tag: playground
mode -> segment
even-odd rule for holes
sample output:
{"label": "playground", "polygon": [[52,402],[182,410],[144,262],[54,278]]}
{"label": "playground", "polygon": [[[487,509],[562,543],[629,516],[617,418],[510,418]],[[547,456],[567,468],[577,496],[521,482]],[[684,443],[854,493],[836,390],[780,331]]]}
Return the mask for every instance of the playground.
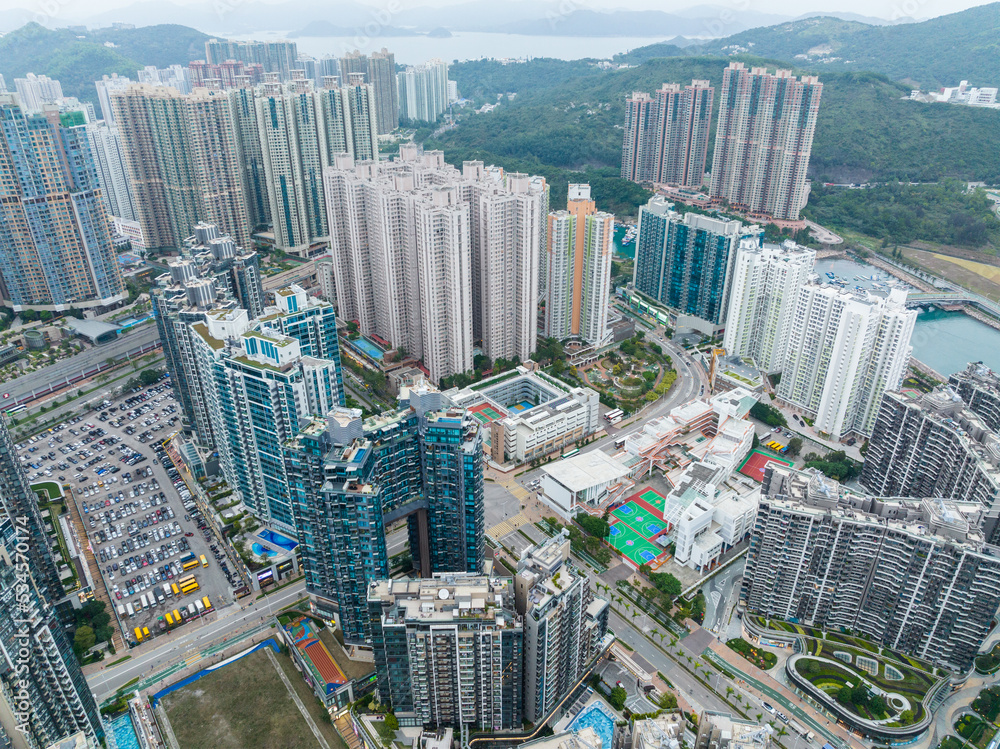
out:
{"label": "playground", "polygon": [[509,405],[509,410],[513,412],[519,413],[534,407],[534,404],[527,400],[523,400],[519,402],[510,406]]}
{"label": "playground", "polygon": [[488,403],[481,403],[468,409],[470,413],[480,421],[484,425],[504,418],[504,414],[498,412],[493,406]]}
{"label": "playground", "polygon": [[740,473],[758,482],[763,482],[765,469],[768,463],[773,462],[790,467],[794,466],[794,461],[780,458],[771,453],[758,448],[751,451],[750,453],[740,466],[738,470]]}
{"label": "playground", "polygon": [[304,617],[299,617],[282,626],[298,649],[312,672],[311,676],[319,683],[324,684],[326,693],[331,694],[340,686],[347,683],[348,679],[338,666],[328,649],[320,639],[311,621]]}
{"label": "playground", "polygon": [[669,553],[655,543],[655,539],[666,531],[666,524],[663,519],[663,511],[665,504],[665,497],[648,487],[643,492],[632,495],[625,503],[611,512],[608,519],[611,524],[607,541],[609,545],[623,557],[638,567],[644,564],[651,564]]}

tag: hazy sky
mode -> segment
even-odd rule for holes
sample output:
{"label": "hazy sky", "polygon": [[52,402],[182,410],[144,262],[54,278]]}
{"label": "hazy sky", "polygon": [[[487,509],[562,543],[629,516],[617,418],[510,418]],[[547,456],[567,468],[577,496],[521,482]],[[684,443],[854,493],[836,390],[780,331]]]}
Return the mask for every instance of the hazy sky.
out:
{"label": "hazy sky", "polygon": [[[884,18],[907,16],[922,19],[962,10],[985,3],[989,0],[804,0],[708,0],[703,3],[695,3],[690,0],[558,0],[562,4],[572,8],[619,9],[656,9],[671,12],[699,5],[708,5],[747,11],[751,10],[792,16],[815,11],[832,11],[851,12]],[[40,5],[56,4],[83,16],[133,4],[134,0],[0,0],[0,11],[16,9],[38,10]],[[405,9],[427,6],[441,7],[470,0],[359,0],[364,4],[383,7],[389,2],[400,3]],[[172,0],[175,4],[210,6],[222,2],[232,7],[242,5],[245,0]],[[331,9],[336,7],[337,2],[330,2]]]}

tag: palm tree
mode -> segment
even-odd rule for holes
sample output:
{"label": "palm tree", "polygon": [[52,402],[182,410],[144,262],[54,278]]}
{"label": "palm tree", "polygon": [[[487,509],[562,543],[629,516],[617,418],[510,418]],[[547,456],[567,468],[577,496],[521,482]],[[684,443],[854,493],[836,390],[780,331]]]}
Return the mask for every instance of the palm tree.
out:
{"label": "palm tree", "polygon": [[733,694],[735,690],[730,686],[726,686],[726,697],[728,698]]}
{"label": "palm tree", "polygon": [[760,722],[763,716],[763,714],[759,712],[755,716],[758,723]]}
{"label": "palm tree", "polygon": [[784,726],[780,726],[777,730],[777,735],[779,738],[784,736],[788,734],[788,730]]}

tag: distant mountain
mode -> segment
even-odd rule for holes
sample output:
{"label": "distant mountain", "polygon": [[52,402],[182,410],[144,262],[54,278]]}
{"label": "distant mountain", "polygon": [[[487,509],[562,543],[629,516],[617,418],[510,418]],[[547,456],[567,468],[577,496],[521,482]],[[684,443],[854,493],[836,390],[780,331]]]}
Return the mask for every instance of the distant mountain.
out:
{"label": "distant mountain", "polygon": [[696,51],[703,54],[737,54],[744,53],[790,61],[821,73],[824,69],[878,72],[900,81],[926,88],[956,85],[963,79],[980,86],[1000,86],[1000,3],[992,3],[918,23],[878,26],[830,17],[809,18],[764,28],[752,29],[701,45]]}
{"label": "distant mountain", "polygon": [[752,27],[758,24],[764,14],[749,14],[742,16],[734,12],[714,13],[709,7],[703,15],[693,15],[689,12],[687,16],[659,11],[621,11],[605,12],[589,10],[579,10],[547,16],[543,19],[531,19],[497,25],[489,29],[495,32],[526,35],[568,36],[585,37],[686,36],[703,38],[714,37]]}
{"label": "distant mountain", "polygon": [[61,81],[64,94],[96,103],[97,97],[93,82],[105,74],[117,73],[136,79],[136,72],[146,65],[167,66],[171,64],[185,64],[193,59],[204,58],[204,41],[209,37],[185,26],[153,26],[128,30],[102,29],[82,34],[64,29],[50,30],[36,23],[30,23],[0,38],[0,72],[12,90],[14,78],[23,76],[28,72],[48,75]]}

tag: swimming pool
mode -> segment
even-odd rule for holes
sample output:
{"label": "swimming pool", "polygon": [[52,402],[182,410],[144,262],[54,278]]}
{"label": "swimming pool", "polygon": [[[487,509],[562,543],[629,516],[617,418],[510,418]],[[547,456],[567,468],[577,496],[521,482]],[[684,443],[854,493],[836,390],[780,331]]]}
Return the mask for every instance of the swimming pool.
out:
{"label": "swimming pool", "polygon": [[280,547],[288,551],[293,550],[299,543],[283,535],[266,529],[259,532],[257,536],[267,542]]}
{"label": "swimming pool", "polygon": [[119,749],[140,749],[140,744],[136,735],[135,728],[130,714],[127,713],[113,720],[110,725],[110,730],[114,735],[116,744]]}
{"label": "swimming pool", "polygon": [[254,554],[263,557],[274,557],[279,553],[266,547],[257,542],[253,542],[251,547]]}
{"label": "swimming pool", "polygon": [[612,747],[615,719],[613,714],[599,702],[593,702],[582,710],[573,720],[567,728],[571,731],[577,731],[588,727],[593,729],[601,739],[603,748]]}

